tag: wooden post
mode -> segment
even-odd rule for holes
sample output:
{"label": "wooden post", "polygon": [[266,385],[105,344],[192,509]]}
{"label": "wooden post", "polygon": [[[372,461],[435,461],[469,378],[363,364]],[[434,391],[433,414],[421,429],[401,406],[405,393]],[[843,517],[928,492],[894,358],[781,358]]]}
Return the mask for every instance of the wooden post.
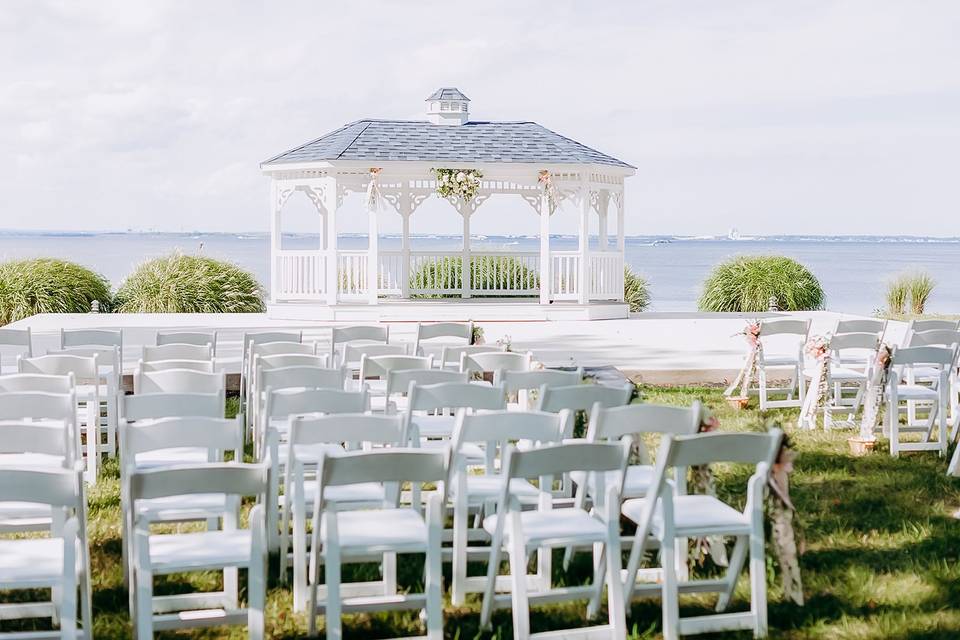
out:
{"label": "wooden post", "polygon": [[540,263],[539,284],[540,304],[550,304],[552,295],[552,268],[550,250],[550,199],[545,193],[540,196],[539,210],[540,214]]}
{"label": "wooden post", "polygon": [[458,205],[463,221],[462,263],[462,267],[461,271],[462,277],[462,298],[471,298],[471,272],[470,243],[470,213],[469,204],[463,203]]}
{"label": "wooden post", "polygon": [[337,248],[338,244],[336,223],[337,203],[337,185],[336,178],[330,176],[326,181],[324,195],[326,201],[325,205],[327,210],[326,223],[327,248],[326,255],[326,296],[328,305],[336,305],[338,301],[338,293],[339,281]]}
{"label": "wooden post", "polygon": [[581,212],[579,224],[579,251],[578,288],[578,302],[585,305],[589,300],[589,228],[590,194],[589,185],[585,176],[581,179]]}

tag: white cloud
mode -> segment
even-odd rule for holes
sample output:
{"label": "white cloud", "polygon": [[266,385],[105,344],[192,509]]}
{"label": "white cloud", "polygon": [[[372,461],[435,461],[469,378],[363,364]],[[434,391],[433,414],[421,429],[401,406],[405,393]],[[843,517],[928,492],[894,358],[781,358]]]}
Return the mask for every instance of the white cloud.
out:
{"label": "white cloud", "polygon": [[[86,2],[10,0],[0,14],[0,140],[10,152],[0,158],[4,215],[0,227],[66,228],[267,229],[266,184],[256,167],[264,158],[361,117],[419,117],[425,96],[437,86],[455,83],[471,97],[475,118],[532,119],[639,166],[627,193],[631,233],[717,233],[735,225],[747,232],[847,232],[956,234],[954,171],[960,162],[960,38],[960,5],[948,0],[914,4],[888,0],[800,0],[788,3],[756,0],[520,3],[498,0],[482,4],[367,2],[127,2],[120,0]],[[491,230],[526,204],[490,201],[485,217]],[[442,208],[427,208],[415,227],[420,232],[446,215]]]}

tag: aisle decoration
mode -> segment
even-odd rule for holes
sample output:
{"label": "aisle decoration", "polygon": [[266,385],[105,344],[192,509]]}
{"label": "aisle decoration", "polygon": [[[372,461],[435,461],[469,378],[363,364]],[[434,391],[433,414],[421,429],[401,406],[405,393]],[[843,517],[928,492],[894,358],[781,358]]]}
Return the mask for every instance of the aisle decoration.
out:
{"label": "aisle decoration", "polygon": [[[829,430],[832,425],[832,404],[829,399],[830,393],[829,375],[830,359],[830,334],[820,336],[812,336],[808,341],[805,347],[806,353],[815,360],[815,371],[811,379],[811,383],[803,403],[798,421],[800,427],[810,429],[815,428],[818,414],[823,412],[823,425],[825,430]],[[800,380],[798,384],[803,384],[804,380]]]}
{"label": "aisle decoration", "polygon": [[483,327],[473,324],[470,345],[481,345],[485,344],[484,331]]}
{"label": "aisle decoration", "polygon": [[543,190],[544,193],[547,197],[551,214],[556,210],[559,205],[559,192],[556,186],[553,182],[551,173],[547,170],[540,170],[538,177],[538,182]]}
{"label": "aisle decoration", "polygon": [[477,194],[483,174],[477,170],[472,170],[445,168],[433,168],[432,171],[437,181],[436,192],[439,196],[456,200],[466,203],[474,199]]}
{"label": "aisle decoration", "polygon": [[[736,335],[743,335],[748,345],[748,349],[743,366],[737,376],[724,393],[731,403],[740,408],[746,408],[749,401],[749,391],[757,376],[757,365],[762,355],[762,344],[760,340],[760,322],[755,320],[748,323],[742,331]],[[739,386],[739,392],[738,396],[733,395]]]}
{"label": "aisle decoration", "polygon": [[365,203],[367,210],[374,213],[379,212],[382,208],[382,203],[383,199],[379,184],[379,176],[382,170],[381,168],[370,168]]}
{"label": "aisle decoration", "polygon": [[853,452],[858,455],[862,455],[874,448],[876,441],[875,433],[882,415],[881,409],[885,391],[888,382],[893,348],[886,344],[882,344],[879,348],[868,380],[864,403],[864,408],[859,429],[859,435],[849,439],[850,445]]}

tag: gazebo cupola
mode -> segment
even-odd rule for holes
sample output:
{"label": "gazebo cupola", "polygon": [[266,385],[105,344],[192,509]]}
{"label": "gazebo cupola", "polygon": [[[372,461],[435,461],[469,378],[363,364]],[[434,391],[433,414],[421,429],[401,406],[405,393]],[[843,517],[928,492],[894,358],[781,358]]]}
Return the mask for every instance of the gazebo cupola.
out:
{"label": "gazebo cupola", "polygon": [[446,125],[462,125],[469,121],[469,98],[456,88],[452,87],[444,87],[437,90],[426,99],[428,120],[433,124]]}

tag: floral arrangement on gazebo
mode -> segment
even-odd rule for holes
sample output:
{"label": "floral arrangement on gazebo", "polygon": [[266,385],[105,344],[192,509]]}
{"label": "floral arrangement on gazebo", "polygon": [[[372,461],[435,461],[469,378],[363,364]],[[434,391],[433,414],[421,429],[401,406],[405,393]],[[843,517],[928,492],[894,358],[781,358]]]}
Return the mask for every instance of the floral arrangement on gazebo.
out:
{"label": "floral arrangement on gazebo", "polygon": [[435,168],[431,169],[437,180],[436,193],[442,197],[456,199],[465,202],[471,201],[476,195],[483,175],[481,171],[477,170],[454,169],[450,168]]}

